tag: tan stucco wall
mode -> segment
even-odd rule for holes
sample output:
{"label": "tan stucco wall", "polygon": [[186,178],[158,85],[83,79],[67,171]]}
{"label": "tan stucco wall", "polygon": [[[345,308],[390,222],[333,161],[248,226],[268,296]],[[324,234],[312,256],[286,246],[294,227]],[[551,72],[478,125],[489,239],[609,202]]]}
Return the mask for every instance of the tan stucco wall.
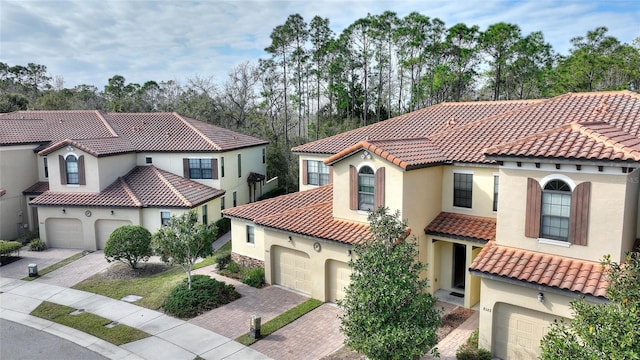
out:
{"label": "tan stucco wall", "polygon": [[[256,226],[251,222],[233,218],[231,221],[232,247],[233,252],[238,254],[263,261],[265,261],[265,239],[264,228],[260,226]],[[254,226],[254,244],[247,243],[246,228],[248,226]]]}
{"label": "tan stucco wall", "polygon": [[[47,242],[47,232],[45,224],[48,218],[60,218],[77,219],[81,221],[82,225],[82,230],[84,238],[83,242],[85,250],[96,250],[97,246],[96,229],[96,222],[103,219],[128,221],[133,225],[141,225],[140,209],[104,208],[68,207],[64,207],[65,213],[62,212],[62,207],[38,207],[40,238]],[[91,211],[91,216],[85,216],[87,210]],[[113,209],[114,215],[110,214]]]}
{"label": "tan stucco wall", "polygon": [[[635,239],[635,234],[638,184],[620,171],[615,173],[557,172],[549,170],[517,169],[500,168],[500,184],[499,209],[497,225],[497,243],[508,246],[594,261],[598,261],[606,254],[612,254],[612,261],[620,261],[625,250],[630,250],[630,245]],[[587,246],[572,245],[568,247],[538,243],[538,239],[524,237],[525,223],[527,178],[531,177],[539,181],[546,175],[561,174],[569,177],[576,185],[586,181],[591,181],[591,192]]]}
{"label": "tan stucco wall", "polygon": [[[324,301],[334,301],[328,298],[327,283],[328,285],[326,265],[328,261],[333,260],[348,263],[351,258],[347,253],[351,246],[331,241],[326,241],[291,235],[291,242],[287,241],[289,235],[268,229],[264,231],[265,251],[264,262],[265,260],[265,278],[268,284],[272,284],[274,279],[272,259],[271,251],[274,247],[279,246],[299,251],[309,255],[310,259],[311,275],[311,297]],[[319,242],[321,246],[321,251],[314,250],[314,243]]]}
{"label": "tan stucco wall", "polygon": [[22,146],[0,146],[0,187],[7,192],[0,199],[0,240],[13,240],[17,238],[19,224],[28,224],[28,211],[27,202],[22,193],[22,191],[39,181],[37,156],[33,151],[34,146],[28,145]]}
{"label": "tan stucco wall", "polygon": [[[483,278],[481,281],[481,297],[479,311],[479,347],[487,349],[491,349],[492,344],[493,324],[496,304],[501,303],[508,304],[565,318],[571,318],[572,313],[570,309],[569,304],[572,298],[543,290],[538,290]],[[537,295],[540,291],[544,294],[544,301],[540,303],[537,299]]]}
{"label": "tan stucco wall", "polygon": [[[494,176],[499,170],[495,167],[480,167],[458,166],[448,166],[443,167],[442,186],[442,211],[476,216],[491,217],[496,217],[496,212],[493,211],[493,192]],[[453,200],[454,172],[473,173],[472,208],[457,207],[453,206]],[[499,188],[499,199],[502,192],[502,188]]]}
{"label": "tan stucco wall", "polygon": [[[112,156],[97,158],[92,158],[90,162],[87,155],[85,158],[85,162],[87,162],[86,170],[87,172],[99,171],[99,190],[102,191],[116,181],[120,177],[125,175],[135,167],[135,154],[124,154],[122,155]],[[87,177],[87,184],[89,184],[89,180]],[[88,167],[91,162],[91,168]]]}

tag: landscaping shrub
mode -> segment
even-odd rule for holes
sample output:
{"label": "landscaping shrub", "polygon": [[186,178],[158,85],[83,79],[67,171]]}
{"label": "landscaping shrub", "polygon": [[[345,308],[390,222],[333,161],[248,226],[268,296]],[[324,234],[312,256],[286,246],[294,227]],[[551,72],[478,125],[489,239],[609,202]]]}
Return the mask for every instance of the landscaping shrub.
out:
{"label": "landscaping shrub", "polygon": [[262,287],[265,283],[265,276],[263,268],[250,268],[246,270],[246,271],[242,281],[245,284],[257,288]]}
{"label": "landscaping shrub", "polygon": [[188,285],[186,280],[175,288],[172,291],[165,300],[162,306],[165,312],[176,317],[184,319],[191,318],[210,310],[231,302],[241,297],[233,285],[228,285],[223,282],[218,281],[205,275],[192,275],[192,289],[188,290]]}
{"label": "landscaping shrub", "polygon": [[109,237],[104,249],[104,253],[105,257],[108,262],[117,261],[128,263],[131,268],[136,269],[138,261],[147,261],[152,254],[151,241],[151,234],[146,228],[136,225],[125,225],[114,230]]}
{"label": "landscaping shrub", "polygon": [[19,250],[23,245],[19,242],[15,241],[10,241],[0,240],[0,255],[4,255],[2,256],[8,255]]}
{"label": "landscaping shrub", "polygon": [[30,251],[42,251],[46,249],[47,247],[44,241],[43,241],[39,238],[35,238],[29,243],[29,247]]}
{"label": "landscaping shrub", "polygon": [[491,352],[485,349],[478,348],[478,330],[476,329],[471,335],[465,344],[460,347],[456,353],[456,358],[459,360],[491,360],[492,358]]}
{"label": "landscaping shrub", "polygon": [[241,269],[240,265],[234,262],[235,261],[230,261],[226,269],[228,273],[239,273]]}
{"label": "landscaping shrub", "polygon": [[231,256],[231,254],[227,252],[223,252],[225,253],[221,253],[216,256],[216,262],[218,265],[218,270],[225,270],[232,261]]}
{"label": "landscaping shrub", "polygon": [[17,241],[23,244],[29,243],[30,241],[39,237],[39,229],[36,229],[32,230],[28,230],[22,233],[17,240]]}
{"label": "landscaping shrub", "polygon": [[231,230],[231,220],[228,218],[222,218],[218,220],[215,224],[218,229],[217,238],[219,238]]}

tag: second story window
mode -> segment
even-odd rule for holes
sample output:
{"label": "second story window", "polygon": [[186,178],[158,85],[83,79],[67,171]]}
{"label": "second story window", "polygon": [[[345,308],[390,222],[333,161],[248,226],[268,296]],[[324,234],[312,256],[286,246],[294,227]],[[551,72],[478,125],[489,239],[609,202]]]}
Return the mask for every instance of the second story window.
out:
{"label": "second story window", "polygon": [[233,193],[233,207],[236,207],[237,205],[237,193],[235,190]]}
{"label": "second story window", "polygon": [[238,177],[240,178],[242,175],[242,171],[241,167],[242,163],[241,154],[238,154],[237,157],[237,161]]}
{"label": "second story window", "polygon": [[262,151],[262,163],[265,164],[266,162],[266,149],[263,148]]}
{"label": "second story window", "polygon": [[212,163],[211,159],[189,159],[189,178],[194,179],[212,179]]}
{"label": "second story window", "polygon": [[374,198],[375,182],[374,173],[372,168],[368,166],[363,166],[358,173],[358,209],[370,211],[374,210]]}
{"label": "second story window", "polygon": [[225,168],[224,157],[221,157],[220,159],[221,163],[220,168],[221,173],[221,177],[224,178],[225,174]]}
{"label": "second story window", "polygon": [[498,175],[494,175],[494,180],[493,199],[493,206],[492,210],[495,211],[497,211],[498,207],[498,197],[499,181],[499,177]]}
{"label": "second story window", "polygon": [[44,174],[45,178],[48,178],[48,161],[47,157],[45,157],[43,158],[44,164]]}
{"label": "second story window", "polygon": [[306,161],[307,165],[307,184],[312,185],[324,185],[329,184],[329,167],[325,165],[322,161],[314,161],[310,160]]}
{"label": "second story window", "polygon": [[568,241],[569,231],[569,226],[571,207],[571,189],[568,184],[561,180],[552,180],[546,184],[542,192],[541,215],[541,237],[557,240]]}
{"label": "second story window", "polygon": [[168,211],[162,211],[160,212],[161,218],[161,225],[166,225],[170,219],[171,217],[171,213]]}
{"label": "second story window", "polygon": [[78,160],[75,155],[70,155],[65,158],[66,168],[66,184],[79,184],[79,175]]}
{"label": "second story window", "polygon": [[473,174],[461,173],[454,173],[454,183],[453,206],[467,208],[472,208],[472,198],[473,178]]}

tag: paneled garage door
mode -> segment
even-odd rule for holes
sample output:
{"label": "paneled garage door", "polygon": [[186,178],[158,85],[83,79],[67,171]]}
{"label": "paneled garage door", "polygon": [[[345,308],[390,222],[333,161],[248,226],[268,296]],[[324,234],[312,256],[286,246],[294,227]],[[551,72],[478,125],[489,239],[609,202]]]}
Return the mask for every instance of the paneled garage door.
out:
{"label": "paneled garage door", "polygon": [[118,220],[103,219],[96,221],[95,226],[97,246],[98,250],[104,249],[106,243],[110,236],[111,232],[117,228],[124,225],[131,225],[131,222],[127,220]]}
{"label": "paneled garage door", "polygon": [[326,301],[331,302],[336,302],[344,297],[346,287],[349,287],[351,270],[347,263],[333,260],[329,260],[327,263],[327,273],[326,277],[327,289],[327,296]]}
{"label": "paneled garage door", "polygon": [[549,326],[557,317],[544,313],[524,308],[506,304],[497,304],[495,308],[495,312],[493,342],[494,356],[503,359],[537,359],[540,353],[539,343],[548,330]]}
{"label": "paneled garage door", "polygon": [[273,254],[273,265],[274,283],[300,292],[306,294],[311,294],[310,260],[308,255],[299,251],[281,247],[274,247],[272,252]]}
{"label": "paneled garage door", "polygon": [[75,248],[84,249],[84,240],[81,221],[77,219],[62,219],[50,218],[46,220],[45,225],[47,236],[46,242],[48,247],[63,248]]}

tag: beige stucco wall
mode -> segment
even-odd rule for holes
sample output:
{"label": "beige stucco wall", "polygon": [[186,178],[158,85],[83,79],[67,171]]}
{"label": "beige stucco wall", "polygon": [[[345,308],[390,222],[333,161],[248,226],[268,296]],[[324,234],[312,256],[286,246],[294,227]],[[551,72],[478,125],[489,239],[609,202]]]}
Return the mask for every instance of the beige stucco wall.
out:
{"label": "beige stucco wall", "polygon": [[[635,173],[631,175],[622,173],[619,168],[611,173],[588,172],[584,167],[582,172],[563,172],[544,169],[518,169],[500,168],[500,182],[499,210],[497,225],[497,243],[508,246],[594,261],[599,261],[603,255],[611,254],[614,261],[620,261],[625,250],[630,250],[635,237],[638,186]],[[539,181],[546,176],[556,174],[567,176],[576,184],[591,181],[591,191],[587,246],[572,245],[569,247],[539,243],[538,239],[524,237],[525,223],[527,178],[531,177]]]}
{"label": "beige stucco wall", "polygon": [[[233,218],[231,220],[232,248],[234,253],[263,261],[265,261],[265,239],[264,228],[260,226],[256,226],[251,222],[239,219]],[[254,226],[254,244],[247,243],[246,228],[248,226]]]}
{"label": "beige stucco wall", "polygon": [[[483,278],[481,281],[481,297],[479,309],[479,347],[491,350],[492,344],[493,326],[496,304],[502,303],[533,310],[560,317],[571,318],[572,313],[570,309],[569,304],[572,298],[551,292],[521,286],[513,285],[503,282]],[[544,293],[544,301],[540,302],[536,299],[539,292]]]}
{"label": "beige stucco wall", "polygon": [[23,145],[19,146],[0,146],[0,188],[5,189],[6,193],[0,198],[0,240],[15,240],[18,236],[18,225],[24,229],[24,224],[28,224],[28,211],[27,202],[22,193],[22,191],[39,181],[37,156],[33,151],[34,146],[30,145]]}
{"label": "beige stucco wall", "polygon": [[[442,183],[442,211],[458,213],[468,215],[488,217],[495,217],[497,213],[493,211],[493,194],[494,174],[498,173],[497,167],[482,167],[460,166],[443,166]],[[473,173],[472,208],[454,207],[453,205],[454,172],[469,173]],[[499,187],[499,199],[503,189]]]}
{"label": "beige stucco wall", "polygon": [[[86,169],[87,173],[97,171],[99,174],[99,191],[102,191],[116,181],[120,177],[125,175],[135,167],[135,162],[136,156],[132,153],[126,154],[97,158],[92,158],[90,162],[92,166],[90,169],[87,164]],[[85,161],[88,165],[89,161],[87,156],[85,156]],[[89,180],[87,177],[87,184],[89,184]]]}
{"label": "beige stucco wall", "polygon": [[[265,251],[264,262],[265,260],[265,278],[268,284],[273,283],[274,277],[272,259],[272,249],[278,246],[296,250],[308,254],[310,258],[311,276],[311,297],[324,301],[334,301],[328,298],[327,283],[328,285],[326,263],[332,260],[348,263],[351,257],[346,253],[351,247],[350,245],[338,243],[333,241],[326,241],[299,236],[291,235],[291,240],[289,243],[287,234],[268,229],[264,231]],[[319,242],[321,246],[321,251],[314,250],[314,243]]]}

